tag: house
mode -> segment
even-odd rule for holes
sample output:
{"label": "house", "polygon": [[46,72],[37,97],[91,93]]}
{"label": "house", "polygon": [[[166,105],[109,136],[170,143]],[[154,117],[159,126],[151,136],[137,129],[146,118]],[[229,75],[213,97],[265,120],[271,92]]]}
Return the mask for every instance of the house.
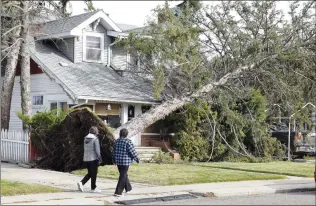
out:
{"label": "house", "polygon": [[[137,62],[134,57],[125,50],[124,47],[115,43],[118,38],[124,38],[128,36],[128,32],[136,28],[135,26],[118,24],[112,21],[102,10],[95,11],[57,20],[47,22],[39,26],[40,32],[33,36],[35,40],[31,50],[31,87],[32,109],[33,114],[37,112],[59,108],[63,110],[78,107],[89,107],[102,119],[111,127],[116,128],[133,118],[148,110],[152,105],[159,104],[159,100],[155,99],[153,93],[151,83],[130,71],[132,67],[137,66]],[[17,116],[16,112],[21,111],[20,78],[19,68],[18,67],[14,85],[11,109],[10,129],[14,130],[18,130],[22,129],[22,122]],[[151,146],[148,142],[148,138],[160,136],[156,133],[143,133],[143,135],[139,134],[131,138],[136,146]]]}

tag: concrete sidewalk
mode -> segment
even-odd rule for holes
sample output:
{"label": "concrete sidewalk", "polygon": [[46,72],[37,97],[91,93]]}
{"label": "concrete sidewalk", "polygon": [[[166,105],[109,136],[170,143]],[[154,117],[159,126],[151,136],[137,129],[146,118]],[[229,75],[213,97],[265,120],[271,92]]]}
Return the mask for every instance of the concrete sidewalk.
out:
{"label": "concrete sidewalk", "polygon": [[[66,173],[40,169],[30,168],[31,169],[21,167],[15,164],[1,163],[1,178],[14,181],[18,181],[28,183],[35,183],[58,188],[65,190],[69,190],[72,191],[77,189],[76,183],[82,179],[82,176],[74,175],[70,173]],[[108,190],[110,189],[114,191],[116,186],[117,182],[116,180],[112,180],[97,178],[97,184],[98,188],[102,190]],[[149,187],[150,185],[135,183],[133,184],[135,188],[142,187]],[[90,181],[85,186],[89,191],[90,185]]]}
{"label": "concrete sidewalk", "polygon": [[102,193],[97,194],[85,192],[84,193],[78,192],[75,183],[82,178],[75,175],[64,173],[49,171],[34,169],[30,169],[8,166],[3,168],[2,164],[2,178],[12,180],[33,183],[38,183],[62,188],[68,190],[67,192],[48,194],[42,194],[24,195],[8,197],[1,197],[1,203],[4,204],[24,205],[28,204],[33,205],[54,205],[58,204],[67,205],[73,205],[77,204],[82,205],[88,204],[97,205],[111,204],[116,201],[135,200],[145,198],[152,198],[165,196],[186,194],[190,193],[196,195],[207,194],[214,197],[239,196],[261,194],[270,194],[283,192],[302,191],[315,191],[315,183],[313,178],[288,177],[288,179],[282,180],[252,181],[230,182],[184,185],[168,186],[154,186],[134,183],[132,193],[120,198],[114,197],[113,194],[116,181],[100,179],[98,181],[98,186],[102,189]]}
{"label": "concrete sidewalk", "polygon": [[21,205],[54,205],[58,204],[67,205],[83,205],[87,204],[96,205],[112,204],[118,201],[134,200],[146,198],[153,198],[176,195],[186,194],[190,193],[196,195],[201,195],[208,193],[213,197],[238,196],[243,196],[259,194],[270,194],[282,192],[315,191],[315,183],[313,179],[308,178],[306,179],[299,179],[297,180],[293,179],[273,181],[251,181],[233,182],[213,183],[175,186],[145,187],[140,187],[133,189],[132,193],[118,198],[113,196],[113,190],[105,190],[98,194],[86,192],[82,193],[75,190],[61,193],[24,195],[7,197],[1,197],[1,204],[6,205],[6,204]]}

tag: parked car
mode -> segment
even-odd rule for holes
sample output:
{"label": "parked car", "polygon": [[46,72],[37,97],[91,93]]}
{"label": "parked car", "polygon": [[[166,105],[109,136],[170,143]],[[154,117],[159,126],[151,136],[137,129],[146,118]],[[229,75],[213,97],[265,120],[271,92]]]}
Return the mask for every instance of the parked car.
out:
{"label": "parked car", "polygon": [[[306,136],[303,135],[299,132],[291,132],[290,135],[290,140],[291,154],[295,156],[303,157],[307,155],[310,156],[316,155],[315,154],[315,146],[310,139],[310,137],[306,135]],[[288,147],[288,131],[272,131],[270,134],[271,136],[276,138],[277,139],[283,144],[287,147]]]}

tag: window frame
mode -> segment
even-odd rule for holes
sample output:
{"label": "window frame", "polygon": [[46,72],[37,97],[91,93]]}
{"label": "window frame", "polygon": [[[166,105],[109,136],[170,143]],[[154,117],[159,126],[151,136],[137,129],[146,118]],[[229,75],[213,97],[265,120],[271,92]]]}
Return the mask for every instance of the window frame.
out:
{"label": "window frame", "polygon": [[56,103],[57,105],[56,109],[57,113],[58,116],[59,114],[59,109],[63,110],[62,109],[60,106],[61,103],[66,103],[67,105],[67,110],[70,109],[69,105],[66,99],[65,101],[50,100],[49,103],[49,111],[52,111],[51,106],[51,104]]}
{"label": "window frame", "polygon": [[[43,106],[44,104],[44,95],[40,94],[34,94],[36,95],[32,95],[32,107],[35,106]],[[42,104],[33,104],[33,98],[36,97],[42,97]]]}
{"label": "window frame", "polygon": [[[83,35],[83,61],[86,62],[103,63],[104,59],[104,33],[89,32],[85,32]],[[88,36],[95,37],[99,37],[101,42],[100,41],[101,59],[99,60],[90,60],[86,58],[86,53],[87,55],[86,49],[87,49],[86,45],[87,41],[86,43],[86,37]]]}

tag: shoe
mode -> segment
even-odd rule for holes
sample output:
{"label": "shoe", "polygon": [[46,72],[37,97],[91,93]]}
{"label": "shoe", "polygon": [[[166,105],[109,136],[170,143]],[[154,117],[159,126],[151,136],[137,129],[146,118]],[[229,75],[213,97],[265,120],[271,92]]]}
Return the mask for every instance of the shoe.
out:
{"label": "shoe", "polygon": [[96,188],[95,189],[90,191],[93,193],[101,193],[101,190],[100,190]]}
{"label": "shoe", "polygon": [[114,196],[118,197],[122,197],[124,195],[122,194],[114,194]]}
{"label": "shoe", "polygon": [[83,192],[83,186],[82,182],[78,182],[77,184],[78,188],[79,191]]}
{"label": "shoe", "polygon": [[129,194],[133,191],[131,189],[130,191],[126,191],[125,194]]}

